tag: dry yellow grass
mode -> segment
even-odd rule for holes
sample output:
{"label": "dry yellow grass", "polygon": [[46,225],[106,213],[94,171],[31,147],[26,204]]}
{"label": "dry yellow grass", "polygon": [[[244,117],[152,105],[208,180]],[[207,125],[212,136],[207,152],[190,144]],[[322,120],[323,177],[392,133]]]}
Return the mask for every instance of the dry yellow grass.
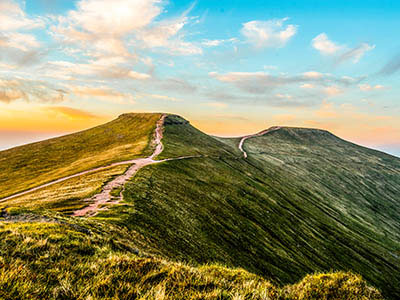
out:
{"label": "dry yellow grass", "polygon": [[69,135],[19,147],[0,152],[0,199],[51,181],[97,167],[107,165],[114,162],[123,161],[150,155],[152,151],[150,144],[157,122],[162,114],[124,114],[117,119],[106,124],[87,130]]}
{"label": "dry yellow grass", "polygon": [[7,207],[10,208],[14,207],[36,209],[49,209],[59,211],[68,212],[72,210],[78,209],[86,205],[81,200],[89,197],[101,191],[103,185],[114,177],[125,172],[129,165],[120,165],[96,172],[87,174],[64,181],[39,190],[4,202],[0,204],[0,210]]}

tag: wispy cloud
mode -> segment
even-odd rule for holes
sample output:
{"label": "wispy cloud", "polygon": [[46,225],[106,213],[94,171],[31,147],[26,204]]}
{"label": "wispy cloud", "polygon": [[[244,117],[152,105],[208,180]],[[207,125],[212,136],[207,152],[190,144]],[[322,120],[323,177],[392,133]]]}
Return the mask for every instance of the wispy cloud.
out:
{"label": "wispy cloud", "polygon": [[210,107],[221,109],[229,107],[228,106],[228,104],[227,103],[219,102],[209,102],[204,104]]}
{"label": "wispy cloud", "polygon": [[333,90],[332,86],[337,85],[349,86],[359,83],[362,78],[342,77],[336,77],[330,74],[325,74],[314,71],[310,71],[301,74],[292,76],[284,75],[272,75],[265,72],[233,72],[222,74],[214,72],[209,73],[209,75],[221,82],[232,84],[244,91],[253,94],[263,94],[276,88],[293,84],[309,84],[302,87],[304,88],[309,88],[313,85],[325,86],[328,92],[330,88],[332,92]]}
{"label": "wispy cloud", "polygon": [[72,119],[82,120],[83,119],[87,120],[88,119],[95,119],[104,118],[100,116],[87,111],[75,108],[63,106],[49,106],[42,109],[59,114],[61,114],[66,117]]}
{"label": "wispy cloud", "polygon": [[385,75],[387,76],[392,75],[396,73],[400,70],[400,53],[391,58],[382,68],[379,73],[381,75]]}
{"label": "wispy cloud", "polygon": [[374,49],[375,49],[375,45],[370,45],[367,43],[363,43],[358,46],[354,48],[347,51],[341,55],[340,55],[338,59],[338,63],[341,63],[350,60],[354,63],[358,63],[360,59],[364,56],[365,53]]}
{"label": "wispy cloud", "polygon": [[337,64],[342,63],[346,61],[351,61],[354,63],[358,63],[365,53],[374,49],[376,45],[371,45],[367,43],[363,43],[353,48],[349,48],[345,45],[341,45],[329,39],[326,33],[321,33],[312,40],[312,44],[313,48],[319,51],[322,55],[329,56],[334,56]]}
{"label": "wispy cloud", "polygon": [[291,24],[284,26],[284,24],[289,18],[284,18],[282,19],[275,19],[263,21],[257,20],[244,23],[242,27],[241,32],[250,44],[257,48],[261,48],[270,47],[278,48],[284,46],[297,32],[297,25],[293,25]]}
{"label": "wispy cloud", "polygon": [[68,91],[79,98],[84,98],[104,100],[114,103],[134,103],[134,96],[129,93],[123,93],[115,90],[115,89],[105,86],[87,86],[67,85]]}
{"label": "wispy cloud", "polygon": [[66,94],[64,90],[53,86],[43,81],[30,80],[26,79],[18,78],[13,79],[0,79],[0,101],[3,102],[8,103],[19,100],[27,102],[37,102],[41,103],[50,102],[55,103],[62,102]]}

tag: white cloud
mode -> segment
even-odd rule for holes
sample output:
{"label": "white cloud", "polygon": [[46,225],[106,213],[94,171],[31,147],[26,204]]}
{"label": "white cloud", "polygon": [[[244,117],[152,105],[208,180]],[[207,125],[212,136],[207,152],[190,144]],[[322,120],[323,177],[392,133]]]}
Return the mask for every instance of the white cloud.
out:
{"label": "white cloud", "polygon": [[228,39],[221,39],[209,40],[207,39],[203,40],[201,44],[207,47],[216,47],[221,45],[225,43],[233,43],[238,41],[238,39],[236,38],[232,38]]}
{"label": "white cloud", "polygon": [[77,5],[77,10],[70,12],[68,17],[72,23],[77,25],[82,28],[84,32],[88,32],[99,36],[120,37],[135,30],[143,27],[149,24],[157,16],[161,13],[160,0],[115,0],[111,1],[107,0],[81,0]]}
{"label": "white cloud", "polygon": [[291,25],[284,26],[284,22],[287,21],[287,17],[282,19],[276,19],[264,21],[259,21],[257,20],[244,23],[241,32],[247,39],[249,43],[250,43],[257,48],[272,47],[282,47],[296,34],[297,30],[297,25]]}
{"label": "white cloud", "polygon": [[343,46],[337,44],[330,40],[329,40],[328,36],[324,33],[321,33],[312,40],[312,46],[322,54],[325,55],[333,55],[342,50]]}
{"label": "white cloud", "polygon": [[145,27],[137,31],[134,38],[131,43],[136,46],[150,49],[153,51],[158,49],[162,49],[171,55],[191,55],[202,54],[202,48],[191,42],[185,41],[185,33],[182,31],[185,25],[189,23],[191,19],[186,15],[190,12],[190,8],[179,17],[160,21]]}
{"label": "white cloud", "polygon": [[77,46],[88,56],[96,58],[102,57],[117,56],[135,58],[135,55],[128,50],[125,41],[126,37],[150,24],[162,11],[160,0],[116,0],[112,1],[104,0],[80,0],[77,4],[77,9],[69,11],[65,17],[61,16],[57,18],[57,24],[51,26],[53,36],[59,40],[67,44]]}
{"label": "white cloud", "polygon": [[149,79],[151,75],[134,71],[126,67],[120,65],[120,58],[115,58],[111,57],[97,60],[89,61],[86,63],[75,63],[64,61],[52,61],[48,63],[50,67],[45,75],[51,77],[67,80],[75,79],[76,75],[99,78],[98,77],[114,79],[131,79],[142,80]]}
{"label": "white cloud", "polygon": [[385,88],[383,85],[378,85],[372,86],[368,84],[361,84],[360,83],[359,88],[361,91],[366,91],[381,90]]}
{"label": "white cloud", "polygon": [[22,9],[15,1],[9,0],[0,0],[0,31],[6,31],[4,32],[19,30],[29,30],[35,28],[44,26],[43,20],[39,19],[29,18]]}
{"label": "white cloud", "polygon": [[39,48],[40,44],[37,40],[34,35],[22,33],[14,32],[10,32],[8,33],[0,34],[0,47],[10,48],[14,48],[18,49],[22,51],[29,51],[33,49],[31,48]]}

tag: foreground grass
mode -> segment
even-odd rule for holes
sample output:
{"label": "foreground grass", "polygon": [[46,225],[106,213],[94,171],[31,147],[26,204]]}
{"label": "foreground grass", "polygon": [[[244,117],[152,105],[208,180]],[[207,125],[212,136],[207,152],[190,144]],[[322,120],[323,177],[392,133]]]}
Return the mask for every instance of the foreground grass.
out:
{"label": "foreground grass", "polygon": [[152,150],[150,142],[160,114],[125,114],[115,120],[103,125],[87,130],[73,134],[40,142],[14,148],[0,152],[0,198],[49,182],[56,179],[96,167],[106,165],[118,161],[122,161],[150,155]]}
{"label": "foreground grass", "polygon": [[124,173],[129,166],[129,165],[119,165],[100,171],[84,175],[61,182],[50,186],[4,202],[0,202],[0,210],[3,208],[19,208],[42,209],[50,209],[56,211],[67,213],[80,209],[86,205],[82,200],[90,197],[100,192],[102,188],[105,184],[116,176]]}
{"label": "foreground grass", "polygon": [[367,286],[360,276],[349,273],[318,274],[309,276],[298,284],[281,288],[276,286],[258,276],[241,269],[231,269],[218,265],[207,265],[195,267],[150,256],[137,250],[135,243],[137,236],[118,227],[103,224],[92,220],[80,220],[69,218],[42,217],[40,222],[34,221],[35,216],[19,214],[5,222],[0,223],[0,298],[5,299],[169,299],[268,299],[272,300],[285,299],[327,299],[334,300],[345,299],[364,300],[369,299],[374,300],[383,299],[377,290]]}

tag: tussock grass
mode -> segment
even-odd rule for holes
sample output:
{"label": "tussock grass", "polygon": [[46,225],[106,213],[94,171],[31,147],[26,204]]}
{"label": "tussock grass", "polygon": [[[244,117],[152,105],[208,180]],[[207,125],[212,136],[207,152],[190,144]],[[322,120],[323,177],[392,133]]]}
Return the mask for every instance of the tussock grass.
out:
{"label": "tussock grass", "polygon": [[[0,237],[2,241],[0,245],[0,298],[7,299],[159,299],[247,299],[252,300],[305,299],[332,299],[377,300],[383,299],[375,289],[366,286],[360,277],[349,273],[334,273],[308,277],[297,285],[278,288],[265,279],[241,269],[231,269],[218,265],[206,265],[195,267],[146,255],[132,248],[135,241],[127,232],[117,227],[104,227],[95,221],[49,218],[46,222],[20,223],[0,222]],[[315,295],[329,295],[324,298],[315,298]],[[338,291],[334,295],[331,290]],[[22,220],[25,215],[19,215]],[[316,291],[310,294],[310,290]]]}

